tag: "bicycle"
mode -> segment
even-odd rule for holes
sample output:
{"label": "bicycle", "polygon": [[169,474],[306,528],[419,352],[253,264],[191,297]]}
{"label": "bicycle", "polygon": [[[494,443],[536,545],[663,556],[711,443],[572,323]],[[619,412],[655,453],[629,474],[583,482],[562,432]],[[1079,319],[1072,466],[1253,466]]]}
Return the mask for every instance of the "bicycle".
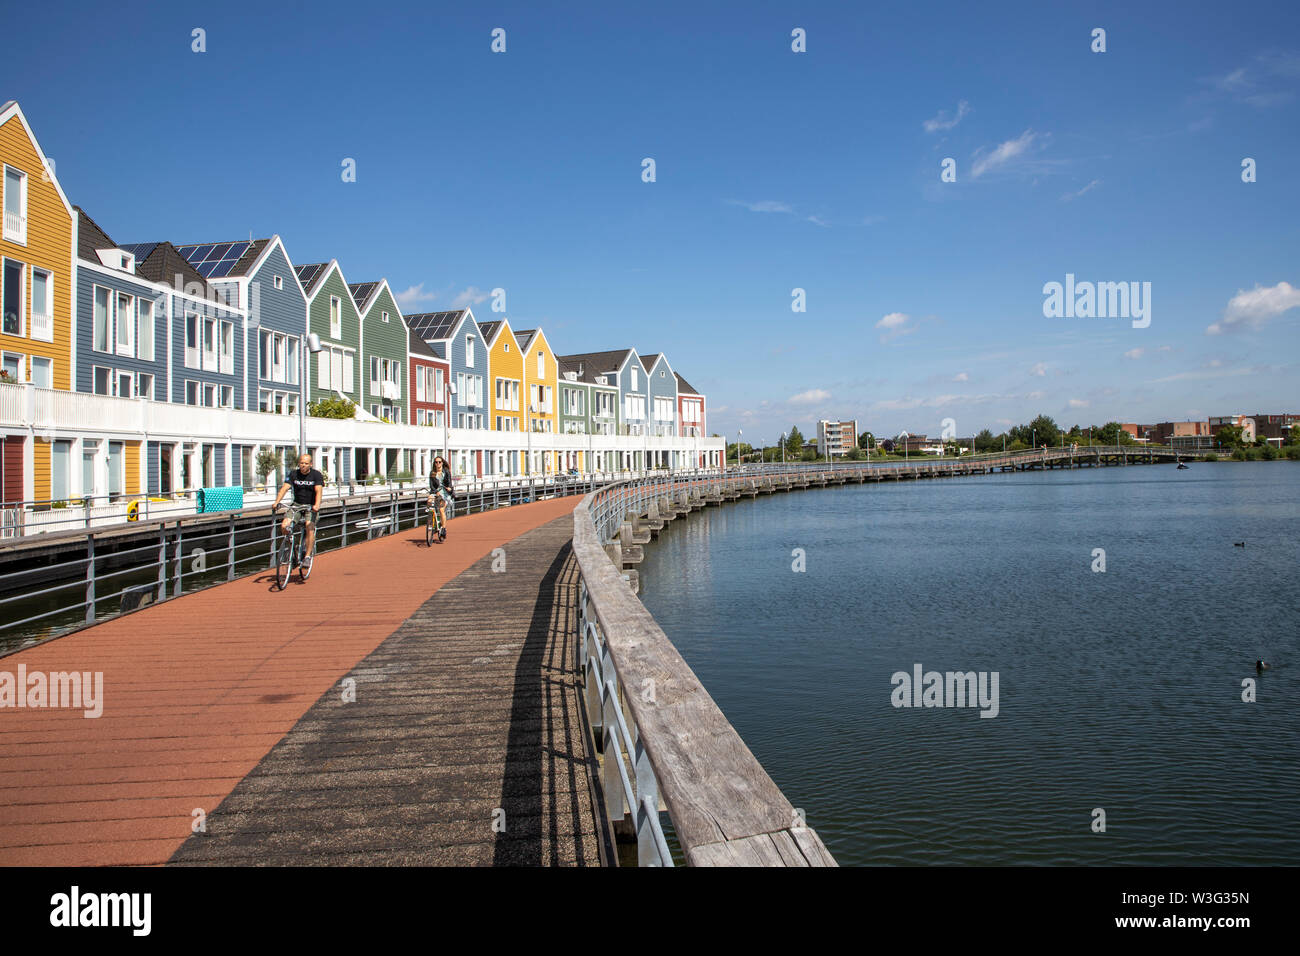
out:
{"label": "bicycle", "polygon": [[279,590],[284,590],[294,567],[298,567],[301,582],[305,583],[310,575],[314,561],[315,541],[310,553],[303,555],[301,546],[303,532],[303,517],[312,510],[310,505],[292,504],[291,509],[292,521],[288,534],[283,533],[277,550],[276,585]]}
{"label": "bicycle", "polygon": [[436,533],[440,544],[446,540],[447,532],[439,510],[434,502],[425,501],[428,514],[428,520],[426,524],[426,546],[431,547]]}

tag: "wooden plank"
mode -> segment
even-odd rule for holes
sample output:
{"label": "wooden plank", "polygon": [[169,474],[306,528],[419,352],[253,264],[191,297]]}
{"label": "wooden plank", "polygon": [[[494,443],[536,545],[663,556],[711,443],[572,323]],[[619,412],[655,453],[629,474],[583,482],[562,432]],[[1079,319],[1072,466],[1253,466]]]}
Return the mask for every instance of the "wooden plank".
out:
{"label": "wooden plank", "polygon": [[[659,782],[660,792],[683,848],[689,854],[696,847],[736,841],[785,829],[793,820],[793,807],[751,752],[648,611],[624,583],[602,549],[590,516],[590,504],[595,496],[588,496],[574,511],[574,549],[625,693],[624,706],[637,729]],[[781,856],[768,838],[769,851],[760,851],[761,840],[743,851],[780,865]]]}

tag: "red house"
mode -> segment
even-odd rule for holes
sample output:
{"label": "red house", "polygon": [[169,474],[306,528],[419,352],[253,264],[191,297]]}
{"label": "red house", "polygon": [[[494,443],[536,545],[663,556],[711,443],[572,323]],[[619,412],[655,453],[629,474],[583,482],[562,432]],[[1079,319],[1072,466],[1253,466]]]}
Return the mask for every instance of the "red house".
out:
{"label": "red house", "polygon": [[408,331],[408,344],[409,381],[411,385],[410,424],[445,427],[445,414],[446,386],[449,380],[449,362],[437,355],[433,348],[414,331]]}
{"label": "red house", "polygon": [[[674,373],[677,381],[677,394],[678,434],[683,437],[707,437],[706,409],[705,397],[691,386],[680,374]],[[706,454],[701,453],[700,458],[696,463],[696,467],[704,467]]]}

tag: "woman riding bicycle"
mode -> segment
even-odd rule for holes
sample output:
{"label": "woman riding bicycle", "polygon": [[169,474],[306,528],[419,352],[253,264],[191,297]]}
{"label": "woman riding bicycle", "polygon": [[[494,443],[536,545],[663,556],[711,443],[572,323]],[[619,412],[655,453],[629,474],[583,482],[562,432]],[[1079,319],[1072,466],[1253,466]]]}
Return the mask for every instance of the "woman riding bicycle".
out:
{"label": "woman riding bicycle", "polygon": [[442,456],[436,456],[433,463],[433,468],[429,477],[429,489],[428,502],[429,506],[437,508],[439,518],[445,537],[446,517],[446,508],[449,503],[454,504],[453,496],[454,492],[450,470]]}

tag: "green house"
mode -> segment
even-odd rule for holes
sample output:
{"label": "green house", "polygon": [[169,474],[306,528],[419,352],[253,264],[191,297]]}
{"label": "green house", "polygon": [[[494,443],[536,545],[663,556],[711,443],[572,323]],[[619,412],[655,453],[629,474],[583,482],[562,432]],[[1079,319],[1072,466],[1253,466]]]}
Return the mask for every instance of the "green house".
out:
{"label": "green house", "polygon": [[402,373],[407,361],[408,331],[386,279],[354,284],[348,286],[361,317],[361,347],[365,361],[361,385],[363,398],[362,405],[372,416],[391,422],[400,423],[409,419],[409,406],[406,400],[406,376]]}
{"label": "green house", "polygon": [[294,267],[308,299],[308,332],[318,335],[322,350],[308,357],[308,402],[314,402],[326,398],[344,398],[363,407],[361,388],[361,317],[337,261]]}

